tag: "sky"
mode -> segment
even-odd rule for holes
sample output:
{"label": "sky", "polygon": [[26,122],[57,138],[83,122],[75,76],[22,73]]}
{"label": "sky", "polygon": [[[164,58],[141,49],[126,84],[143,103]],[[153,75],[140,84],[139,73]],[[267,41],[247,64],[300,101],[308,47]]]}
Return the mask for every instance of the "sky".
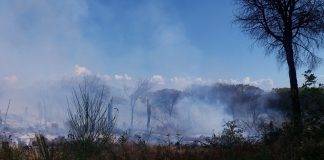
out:
{"label": "sky", "polygon": [[[247,35],[241,32],[240,28],[233,22],[235,8],[232,1],[228,0],[141,0],[58,0],[30,0],[26,1],[16,0],[0,0],[0,78],[4,85],[9,85],[23,87],[29,86],[44,82],[59,80],[65,77],[74,75],[78,76],[88,74],[99,75],[109,80],[132,80],[140,78],[148,78],[160,84],[170,84],[175,87],[184,87],[193,83],[204,83],[225,82],[242,83],[255,85],[264,89],[270,89],[274,87],[284,87],[289,85],[286,65],[277,63],[275,56],[265,55],[265,50]],[[320,81],[324,82],[324,67],[322,64],[315,72]],[[305,68],[298,69],[299,79],[302,79],[301,75]],[[318,55],[323,58],[324,54],[322,49]]]}

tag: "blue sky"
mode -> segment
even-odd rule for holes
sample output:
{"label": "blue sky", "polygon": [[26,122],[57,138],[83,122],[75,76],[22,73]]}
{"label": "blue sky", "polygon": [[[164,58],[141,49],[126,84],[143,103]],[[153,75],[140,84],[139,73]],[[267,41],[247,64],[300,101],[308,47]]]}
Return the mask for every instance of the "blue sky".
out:
{"label": "blue sky", "polygon": [[[158,77],[158,79],[180,79],[184,80],[201,79],[212,82],[221,80],[243,82],[260,85],[259,83],[273,81],[272,87],[288,86],[288,77],[285,64],[281,65],[277,63],[274,56],[264,56],[264,49],[256,44],[233,23],[233,2],[229,0],[186,0],[136,0],[55,0],[51,1],[33,0],[28,1],[2,0],[0,4],[0,77],[6,81],[14,81],[17,85],[57,79],[77,73],[84,72],[109,76],[115,78],[121,75],[140,78]],[[320,80],[324,80],[324,69],[323,65],[316,70]],[[319,52],[320,58],[324,55],[323,50]],[[300,68],[299,75],[306,69]]]}

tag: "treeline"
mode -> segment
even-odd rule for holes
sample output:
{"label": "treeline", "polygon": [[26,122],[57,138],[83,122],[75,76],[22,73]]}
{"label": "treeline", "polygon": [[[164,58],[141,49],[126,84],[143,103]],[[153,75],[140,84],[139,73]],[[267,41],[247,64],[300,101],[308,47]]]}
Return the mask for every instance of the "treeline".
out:
{"label": "treeline", "polygon": [[[108,93],[104,87],[96,87],[85,83],[73,89],[72,95],[70,100],[69,123],[70,134],[65,138],[58,138],[49,142],[43,135],[37,135],[32,146],[25,146],[11,147],[7,142],[3,142],[0,154],[2,159],[118,159],[164,159],[196,159],[250,159],[271,159],[278,160],[293,159],[297,157],[314,160],[319,159],[323,156],[324,144],[324,126],[323,122],[324,90],[321,84],[317,84],[310,74],[305,75],[305,83],[300,89],[300,93],[303,117],[303,128],[300,139],[301,147],[296,148],[296,141],[293,141],[293,128],[290,122],[291,105],[289,88],[280,88],[267,92],[255,87],[247,85],[234,85],[218,84],[210,86],[194,86],[183,91],[171,89],[165,89],[152,92],[140,97],[144,104],[150,99],[150,105],[159,107],[167,114],[175,114],[174,108],[178,100],[188,97],[211,104],[225,104],[229,106],[229,113],[241,118],[226,123],[222,132],[206,137],[201,137],[194,139],[189,143],[184,141],[184,137],[179,134],[175,139],[171,139],[171,135],[166,135],[162,143],[155,144],[150,142],[150,130],[143,134],[138,134],[126,131],[121,134],[116,134],[114,100],[110,98],[106,99]],[[267,113],[272,116],[274,112],[284,116],[279,125],[274,122],[278,117],[273,117],[267,120],[262,120],[262,114]],[[246,135],[252,130],[260,136],[256,137]]]}

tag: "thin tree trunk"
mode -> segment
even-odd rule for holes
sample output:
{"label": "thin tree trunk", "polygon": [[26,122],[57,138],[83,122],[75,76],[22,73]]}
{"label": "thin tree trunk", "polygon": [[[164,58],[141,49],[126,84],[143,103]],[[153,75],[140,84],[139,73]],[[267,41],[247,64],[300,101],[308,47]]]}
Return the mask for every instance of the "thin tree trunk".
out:
{"label": "thin tree trunk", "polygon": [[299,98],[298,83],[296,73],[296,69],[294,59],[293,49],[291,43],[290,44],[285,46],[286,57],[288,65],[289,70],[290,86],[292,105],[292,117],[291,117],[293,124],[293,133],[292,133],[294,144],[294,149],[293,154],[291,158],[295,160],[301,160],[301,157],[299,149],[300,145],[300,141],[302,130],[301,110],[300,102]]}
{"label": "thin tree trunk", "polygon": [[112,114],[113,110],[113,98],[111,98],[109,103],[108,106],[108,114],[107,112],[108,116],[108,129],[111,130],[113,126],[113,120],[114,122],[113,117],[113,112]]}
{"label": "thin tree trunk", "polygon": [[149,101],[147,98],[146,102],[147,108],[147,130],[148,132],[150,128],[151,114],[151,104],[150,106]]}
{"label": "thin tree trunk", "polygon": [[130,129],[132,132],[133,128],[133,123],[134,115],[135,101],[132,97],[131,99],[131,103],[130,101],[131,105],[130,103],[131,107],[131,127]]}
{"label": "thin tree trunk", "polygon": [[286,55],[286,58],[289,70],[290,88],[291,93],[292,109],[292,114],[291,118],[293,125],[293,130],[292,134],[293,138],[294,146],[293,156],[290,158],[296,160],[301,160],[302,158],[300,154],[300,148],[301,144],[300,141],[302,130],[302,118],[300,102],[299,98],[298,83],[297,79],[295,62],[293,44],[292,22],[292,18],[289,14],[284,21],[285,22],[284,41],[284,47]]}
{"label": "thin tree trunk", "polygon": [[285,46],[286,57],[288,65],[289,70],[290,86],[292,105],[292,119],[296,134],[299,134],[301,130],[301,124],[302,126],[301,117],[301,109],[299,97],[298,84],[296,73],[296,69],[294,59],[293,49],[291,44]]}

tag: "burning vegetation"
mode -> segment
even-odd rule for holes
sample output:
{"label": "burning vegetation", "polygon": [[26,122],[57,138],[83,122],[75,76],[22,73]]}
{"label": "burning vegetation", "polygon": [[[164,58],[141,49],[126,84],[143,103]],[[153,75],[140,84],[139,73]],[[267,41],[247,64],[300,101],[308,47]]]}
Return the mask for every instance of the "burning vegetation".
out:
{"label": "burning vegetation", "polygon": [[[14,143],[11,136],[2,136],[1,156],[5,159],[132,159],[290,159],[297,153],[308,159],[318,159],[319,155],[323,154],[323,121],[324,91],[321,84],[316,85],[316,77],[309,72],[305,72],[305,84],[300,88],[301,94],[301,103],[303,107],[303,130],[302,147],[297,152],[294,146],[296,145],[291,136],[293,129],[289,120],[290,112],[289,89],[280,88],[269,91],[264,91],[256,87],[245,85],[218,84],[207,86],[192,86],[182,91],[173,89],[162,89],[154,90],[149,81],[140,81],[129,95],[129,104],[123,97],[119,97],[113,94],[110,88],[96,77],[86,77],[73,87],[67,101],[68,105],[68,119],[67,124],[68,132],[66,136],[50,138],[48,135],[36,134],[29,136],[29,143]],[[128,103],[132,119],[128,119],[130,126],[125,128],[118,122],[120,113]],[[209,116],[208,112],[216,112],[221,112],[218,116],[223,116],[223,122],[221,126],[211,126],[209,120],[216,120]],[[134,125],[138,116],[147,123],[142,126]],[[193,115],[190,111],[206,117],[208,120]],[[212,128],[215,130],[203,132],[203,128]],[[225,119],[223,114],[227,114],[229,119]],[[137,111],[136,106],[144,109]],[[201,114],[206,111],[205,115]]]}
{"label": "burning vegetation", "polygon": [[[0,153],[0,159],[38,159],[48,160],[63,159],[90,159],[143,160],[147,159],[168,160],[206,160],[211,159],[234,160],[322,160],[324,156],[324,91],[323,84],[317,84],[316,76],[309,70],[304,73],[305,81],[303,85],[298,85],[297,76],[298,67],[303,66],[313,70],[322,62],[315,52],[324,44],[324,0],[235,0],[235,23],[239,25],[241,29],[270,53],[275,54],[280,63],[287,63],[290,88],[278,88],[266,91],[252,85],[231,84],[193,85],[183,90],[164,88],[156,88],[151,80],[141,80],[135,85],[121,87],[108,84],[99,76],[92,76],[87,68],[76,66],[77,70],[76,75],[83,78],[63,85],[64,91],[48,96],[53,91],[42,94],[37,106],[39,116],[30,115],[26,106],[24,117],[9,113],[13,100],[9,100],[8,104],[0,115],[1,140]],[[167,31],[166,41],[187,41],[172,35],[173,28]],[[52,107],[45,97],[55,97],[60,107]],[[116,75],[115,79],[132,79],[127,75]],[[36,117],[32,123],[26,122],[27,117],[31,118]],[[17,81],[17,77],[6,78],[11,81]],[[2,47],[11,46],[6,40]],[[27,100],[32,93],[27,89]],[[88,31],[85,37],[92,37]],[[52,14],[51,19],[60,14]],[[159,47],[164,48],[168,43],[164,44]],[[20,46],[14,43],[14,49]],[[54,38],[61,40],[60,35]],[[79,23],[84,21],[72,20]],[[159,11],[153,14],[160,15]],[[52,49],[45,48],[53,53]],[[13,29],[26,28],[26,26]],[[161,28],[158,24],[155,28]],[[98,29],[94,27],[90,31]],[[52,113],[57,110],[61,112]],[[52,45],[43,45],[47,47]]]}

